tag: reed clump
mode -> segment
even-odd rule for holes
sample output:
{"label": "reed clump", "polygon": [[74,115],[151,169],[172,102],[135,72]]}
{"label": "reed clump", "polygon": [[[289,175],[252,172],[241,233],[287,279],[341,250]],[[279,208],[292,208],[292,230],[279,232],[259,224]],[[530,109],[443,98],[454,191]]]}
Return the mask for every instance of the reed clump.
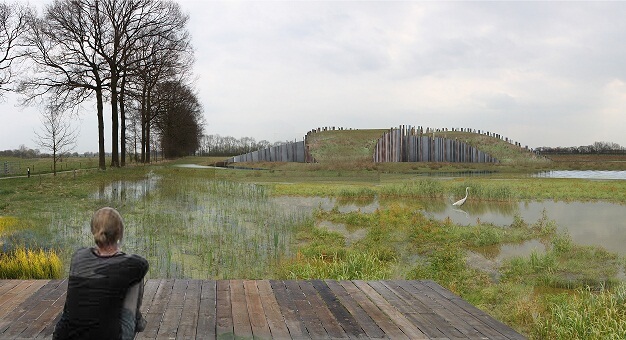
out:
{"label": "reed clump", "polygon": [[303,280],[325,278],[339,280],[376,280],[387,279],[391,276],[389,267],[385,261],[381,260],[379,254],[375,252],[368,252],[364,253],[351,251],[346,254],[340,255],[339,254],[319,255],[312,257],[306,257],[299,255],[293,260],[286,263],[280,270],[280,276],[296,280]]}
{"label": "reed clump", "polygon": [[372,188],[360,186],[355,187],[346,187],[339,190],[338,197],[341,198],[371,198],[377,196],[377,191]]}
{"label": "reed clump", "polygon": [[54,250],[46,250],[40,249],[34,250],[22,248],[18,248],[8,253],[0,254],[0,279],[59,279],[63,273],[63,266],[61,260]]}
{"label": "reed clump", "polygon": [[546,300],[546,312],[538,315],[533,330],[533,337],[544,339],[626,339],[626,333],[626,283],[623,283],[613,289],[603,289],[596,291],[588,287],[578,289],[575,294],[562,294],[551,296]]}
{"label": "reed clump", "polygon": [[443,197],[444,193],[444,188],[440,181],[429,179],[420,179],[418,180],[414,180],[401,183],[387,184],[382,186],[380,190],[381,196],[386,197]]}

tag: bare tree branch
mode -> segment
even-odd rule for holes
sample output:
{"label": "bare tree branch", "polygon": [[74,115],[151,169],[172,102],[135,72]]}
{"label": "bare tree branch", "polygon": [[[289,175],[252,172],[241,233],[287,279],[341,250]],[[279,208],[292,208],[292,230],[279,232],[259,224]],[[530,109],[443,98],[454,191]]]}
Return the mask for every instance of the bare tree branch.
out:
{"label": "bare tree branch", "polygon": [[26,31],[29,18],[33,16],[32,11],[29,7],[23,5],[0,3],[0,99],[8,91],[15,91],[10,85],[12,85],[15,77],[17,64],[28,54],[28,49],[26,48],[22,39]]}
{"label": "bare tree branch", "polygon": [[50,104],[43,113],[40,118],[42,125],[41,132],[34,132],[38,139],[34,141],[41,147],[51,152],[53,156],[53,174],[56,175],[56,163],[64,154],[68,153],[74,149],[76,140],[78,136],[78,130],[72,127],[64,113],[56,105]]}

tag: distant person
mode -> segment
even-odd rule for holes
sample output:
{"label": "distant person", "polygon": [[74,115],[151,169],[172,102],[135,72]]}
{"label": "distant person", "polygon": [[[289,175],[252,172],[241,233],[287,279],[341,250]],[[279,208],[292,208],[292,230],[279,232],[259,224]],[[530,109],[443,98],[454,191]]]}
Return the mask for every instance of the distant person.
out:
{"label": "distant person", "polygon": [[116,209],[106,207],[96,211],[91,220],[91,229],[97,247],[79,249],[73,254],[70,267],[67,296],[62,314],[54,330],[53,339],[133,339],[136,331],[142,331],[146,324],[139,310],[143,293],[143,279],[149,268],[147,260],[137,255],[129,255],[120,251],[120,243],[123,237],[124,227],[122,218]]}
{"label": "distant person", "polygon": [[30,167],[28,167],[27,170],[27,177],[30,178]]}

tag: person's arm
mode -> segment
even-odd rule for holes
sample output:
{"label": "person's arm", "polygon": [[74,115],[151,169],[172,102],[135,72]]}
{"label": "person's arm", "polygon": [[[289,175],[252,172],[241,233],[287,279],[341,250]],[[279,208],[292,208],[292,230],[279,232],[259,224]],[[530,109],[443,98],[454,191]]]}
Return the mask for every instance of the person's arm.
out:
{"label": "person's arm", "polygon": [[125,257],[124,261],[120,264],[119,269],[118,275],[127,280],[129,286],[142,281],[147,272],[149,268],[149,265],[146,259],[138,255],[132,254],[134,255],[122,255]]}

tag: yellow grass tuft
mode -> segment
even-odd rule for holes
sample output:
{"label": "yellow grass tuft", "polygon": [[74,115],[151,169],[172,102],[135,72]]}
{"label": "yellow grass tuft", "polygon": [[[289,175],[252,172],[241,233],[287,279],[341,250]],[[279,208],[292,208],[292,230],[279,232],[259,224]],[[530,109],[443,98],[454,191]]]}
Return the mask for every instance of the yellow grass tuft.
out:
{"label": "yellow grass tuft", "polygon": [[61,277],[63,270],[62,262],[54,250],[45,251],[41,249],[35,250],[25,249],[21,248],[9,253],[0,254],[0,279],[56,279]]}

